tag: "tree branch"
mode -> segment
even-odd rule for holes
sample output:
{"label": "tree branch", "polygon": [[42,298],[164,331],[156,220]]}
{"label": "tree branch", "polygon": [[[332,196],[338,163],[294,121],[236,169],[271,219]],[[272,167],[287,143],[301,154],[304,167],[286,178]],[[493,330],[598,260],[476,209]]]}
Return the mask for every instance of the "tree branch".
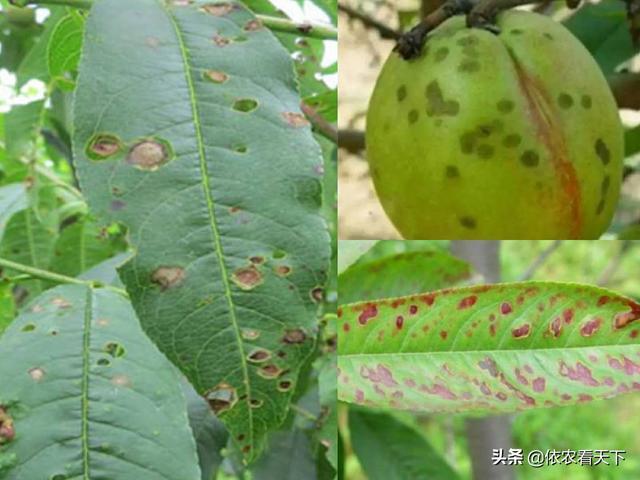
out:
{"label": "tree branch", "polygon": [[376,30],[379,34],[381,38],[386,39],[396,40],[401,37],[402,33],[395,30],[369,16],[344,4],[338,3],[338,9],[346,14],[349,18],[358,20],[368,29]]}
{"label": "tree branch", "polygon": [[358,130],[352,129],[348,129],[344,130],[340,130],[338,134],[338,146],[345,149],[351,153],[356,154],[365,149],[365,136],[364,132]]}
{"label": "tree branch", "polygon": [[324,137],[337,144],[338,142],[338,133],[337,128],[323,117],[312,107],[304,102],[301,102],[301,109],[317,131],[324,136]]}
{"label": "tree branch", "polygon": [[563,240],[555,240],[553,243],[540,253],[540,254],[527,269],[518,279],[518,281],[526,281],[531,279],[536,272],[546,261],[551,254],[561,246]]}
{"label": "tree branch", "polygon": [[640,73],[621,73],[609,76],[608,80],[619,108],[640,109]]}

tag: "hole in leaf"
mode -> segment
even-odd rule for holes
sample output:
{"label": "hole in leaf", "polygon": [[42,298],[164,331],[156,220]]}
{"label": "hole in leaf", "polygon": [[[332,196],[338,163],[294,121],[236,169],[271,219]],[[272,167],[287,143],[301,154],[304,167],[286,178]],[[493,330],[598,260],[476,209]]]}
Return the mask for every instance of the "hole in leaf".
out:
{"label": "hole in leaf", "polygon": [[121,141],[115,135],[105,134],[96,134],[89,142],[85,151],[88,158],[95,160],[102,160],[110,157],[119,152],[122,146]]}
{"label": "hole in leaf", "polygon": [[35,330],[36,326],[35,325],[30,323],[31,324],[28,324],[23,327],[22,327],[21,331],[26,332],[30,332],[34,330]]}
{"label": "hole in leaf", "polygon": [[233,107],[234,110],[244,112],[250,112],[256,110],[258,106],[258,102],[253,99],[239,99],[234,102]]}
{"label": "hole in leaf", "polygon": [[264,349],[258,349],[249,354],[248,359],[252,362],[256,363],[260,363],[265,361],[271,358],[271,352],[268,351]]}
{"label": "hole in leaf", "polygon": [[217,414],[233,407],[237,401],[236,390],[230,384],[222,382],[207,392],[206,392],[204,396],[212,410]]}
{"label": "hole in leaf", "polygon": [[97,362],[98,365],[101,366],[109,366],[111,363],[109,359],[104,358],[100,358]]}
{"label": "hole in leaf", "polygon": [[116,342],[109,342],[104,346],[103,351],[108,354],[115,358],[119,358],[125,355],[125,351],[124,347],[120,344]]}
{"label": "hole in leaf", "polygon": [[261,407],[264,403],[263,400],[257,399],[251,399],[249,402],[251,407],[253,408],[257,408]]}

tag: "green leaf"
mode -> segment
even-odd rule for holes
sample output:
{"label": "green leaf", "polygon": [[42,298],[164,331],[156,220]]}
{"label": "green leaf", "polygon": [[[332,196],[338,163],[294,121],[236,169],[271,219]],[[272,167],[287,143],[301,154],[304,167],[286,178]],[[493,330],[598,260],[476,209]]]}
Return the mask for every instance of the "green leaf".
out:
{"label": "green leaf", "polygon": [[13,424],[14,438],[0,437],[0,476],[7,480],[75,478],[116,478],[120,480],[167,479],[200,480],[195,447],[188,424],[185,402],[174,370],[143,333],[129,304],[120,294],[104,289],[95,290],[81,285],[57,287],[39,296],[7,330],[0,340],[0,356],[12,360],[0,363],[0,405]]}
{"label": "green leaf", "polygon": [[123,252],[96,265],[80,275],[78,278],[86,280],[96,281],[106,285],[110,285],[118,287],[124,287],[117,273],[117,268],[124,264],[131,257],[131,253],[127,252]]}
{"label": "green leaf", "polygon": [[27,207],[27,193],[25,185],[21,183],[15,183],[0,187],[0,241],[2,241],[6,227],[13,215]]}
{"label": "green leaf", "polygon": [[449,252],[449,241],[445,240],[388,240],[386,241],[379,241],[375,244],[360,257],[357,260],[358,263],[366,263],[383,259],[395,255],[413,252],[435,251],[440,252]]}
{"label": "green leaf", "polygon": [[637,153],[640,152],[640,125],[625,131],[625,157],[628,157]]}
{"label": "green leaf", "polygon": [[388,256],[381,259],[369,262],[359,261],[341,274],[339,278],[339,299],[341,303],[346,303],[420,293],[445,287],[470,277],[471,271],[467,263],[454,257],[447,252],[435,251],[418,251]]}
{"label": "green leaf", "polygon": [[537,282],[489,285],[443,290],[421,295],[342,306],[339,336],[339,399],[350,402],[403,409],[450,412],[468,410],[503,412],[543,406],[568,405],[640,389],[640,324],[640,304],[610,291],[586,285]]}
{"label": "green leaf", "polygon": [[203,2],[182,6],[186,2],[97,0],[87,21],[75,102],[74,156],[81,186],[95,215],[105,224],[114,221],[126,224],[137,255],[119,271],[146,332],[207,399],[250,462],[260,453],[266,433],[284,421],[300,368],[313,350],[318,309],[330,254],[326,227],[320,215],[322,167],[320,151],[300,110],[290,57],[269,32],[240,4]]}
{"label": "green leaf", "polygon": [[15,302],[13,296],[13,283],[6,279],[0,279],[0,335],[12,321],[15,315]]}
{"label": "green leaf", "polygon": [[42,116],[45,104],[43,100],[39,100],[23,105],[15,106],[6,114],[5,121],[5,141],[7,153],[11,159],[15,161],[21,156],[26,154],[30,150],[42,124]]}
{"label": "green leaf", "polygon": [[632,43],[626,18],[624,2],[607,1],[596,4],[586,4],[575,14],[563,23],[585,46],[594,57],[605,74],[613,73],[617,66],[629,59],[637,52]]}
{"label": "green leaf", "polygon": [[59,87],[64,90],[73,90],[75,83],[75,78],[80,57],[84,25],[84,18],[77,12],[73,12],[60,20],[56,25],[51,35],[47,50],[47,55],[49,74]]}
{"label": "green leaf", "polygon": [[316,466],[309,440],[305,432],[297,427],[290,431],[278,432],[271,435],[268,449],[263,457],[255,465],[251,470],[253,480],[289,480],[316,479]]}
{"label": "green leaf", "polygon": [[102,262],[112,257],[126,248],[126,243],[120,234],[111,234],[107,229],[102,229],[93,221],[87,218],[83,218],[62,230],[55,244],[53,255],[53,259],[50,264],[49,270],[65,275],[75,277]]}
{"label": "green leaf", "polygon": [[455,480],[460,478],[422,435],[412,428],[402,423],[389,414],[372,412],[353,408],[349,410],[349,429],[353,448],[369,480]]}
{"label": "green leaf", "polygon": [[202,476],[202,480],[211,480],[216,478],[216,474],[222,463],[223,459],[221,451],[227,443],[229,435],[221,421],[213,414],[207,403],[193,388],[186,380],[182,380],[181,384],[187,403],[189,421],[197,447],[200,468]]}
{"label": "green leaf", "polygon": [[338,274],[340,274],[356,261],[371,248],[379,242],[376,240],[338,240]]}

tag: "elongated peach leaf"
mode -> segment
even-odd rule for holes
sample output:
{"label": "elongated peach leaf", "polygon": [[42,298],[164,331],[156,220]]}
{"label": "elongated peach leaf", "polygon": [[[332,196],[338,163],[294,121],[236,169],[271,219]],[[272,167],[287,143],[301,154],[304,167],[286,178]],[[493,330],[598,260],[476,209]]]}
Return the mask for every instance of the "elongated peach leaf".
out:
{"label": "elongated peach leaf", "polygon": [[444,290],[413,296],[347,305],[339,308],[339,378],[338,395],[341,400],[373,406],[432,411],[455,411],[476,410],[505,412],[540,406],[568,405],[640,389],[640,303],[610,291],[586,285],[539,282],[487,285]]}

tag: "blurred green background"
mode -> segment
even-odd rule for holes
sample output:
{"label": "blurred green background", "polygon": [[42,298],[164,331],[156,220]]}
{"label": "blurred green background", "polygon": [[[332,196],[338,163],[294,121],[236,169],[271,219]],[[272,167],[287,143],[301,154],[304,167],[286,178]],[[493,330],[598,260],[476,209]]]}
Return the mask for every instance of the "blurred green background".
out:
{"label": "blurred green background", "polygon": [[[514,467],[515,479],[553,480],[640,479],[640,394],[636,393],[574,406],[537,409],[513,414],[511,418],[513,448],[522,448],[525,455],[532,450],[586,450],[626,450],[625,459],[620,465],[586,467],[578,465],[559,465],[534,468],[525,464]],[[503,241],[498,245],[502,282],[518,281],[529,274],[531,280],[576,282],[603,286],[640,301],[640,241]],[[465,420],[470,414],[451,414],[416,415],[404,412],[384,412],[415,429],[418,435],[424,436],[431,445],[463,479],[471,479],[471,459],[468,453]],[[368,478],[353,451],[347,421],[348,407],[341,403],[339,424],[344,443],[344,478],[351,480],[364,480]],[[446,242],[406,242],[384,241],[384,250],[398,252],[424,248],[449,248]],[[339,261],[352,255],[359,255],[369,247],[381,249],[381,242],[340,241]]]}

